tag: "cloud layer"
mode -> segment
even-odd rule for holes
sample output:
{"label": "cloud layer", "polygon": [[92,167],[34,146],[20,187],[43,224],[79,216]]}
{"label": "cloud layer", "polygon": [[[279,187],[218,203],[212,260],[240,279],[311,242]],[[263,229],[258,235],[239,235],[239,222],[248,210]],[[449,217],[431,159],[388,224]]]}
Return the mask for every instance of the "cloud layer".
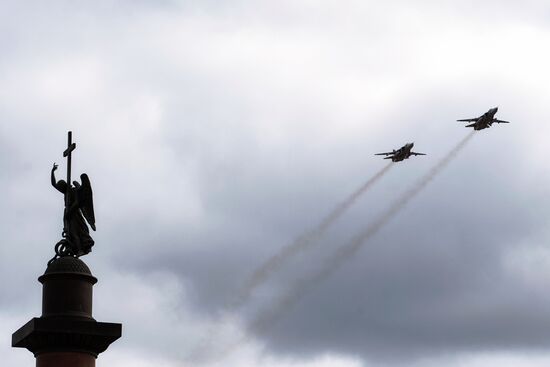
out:
{"label": "cloud layer", "polygon": [[[550,62],[549,6],[544,2],[396,1],[234,1],[103,2],[99,4],[65,2],[3,2],[0,6],[0,154],[2,205],[0,220],[4,246],[0,246],[2,350],[13,367],[27,365],[33,356],[8,348],[10,333],[40,311],[40,288],[35,278],[43,271],[61,231],[62,200],[49,185],[49,169],[55,160],[64,171],[61,155],[69,128],[77,141],[73,171],[89,173],[94,189],[98,230],[94,252],[85,259],[101,282],[96,287],[95,318],[124,323],[124,336],[101,359],[106,365],[181,366],[208,330],[216,330],[216,346],[249,341],[224,360],[226,366],[436,366],[544,365],[548,360],[550,300],[544,287],[550,279],[548,237],[550,171],[547,167],[549,124],[547,101],[550,83],[546,67]],[[246,327],[302,279],[311,275],[329,255],[366,229],[386,207],[434,165],[467,131],[455,119],[473,117],[499,105],[498,117],[513,122],[479,132],[459,157],[345,264],[285,312],[271,328],[259,334]],[[372,155],[410,142],[427,154],[398,164],[329,230],[315,249],[294,258],[252,295],[249,304],[228,316],[224,307],[257,267],[319,222],[337,205],[385,164]],[[217,324],[223,319],[231,320],[224,328]]]}

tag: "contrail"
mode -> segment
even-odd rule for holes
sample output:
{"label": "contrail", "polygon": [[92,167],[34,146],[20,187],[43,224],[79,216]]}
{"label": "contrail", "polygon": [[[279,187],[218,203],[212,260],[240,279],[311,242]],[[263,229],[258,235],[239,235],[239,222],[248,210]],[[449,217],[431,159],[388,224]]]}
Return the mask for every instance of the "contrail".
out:
{"label": "contrail", "polygon": [[258,267],[256,269],[245,284],[236,295],[232,302],[228,308],[234,310],[243,306],[250,298],[253,291],[264,283],[268,279],[271,274],[277,270],[292,257],[316,244],[330,226],[350,208],[357,200],[362,195],[388,172],[393,165],[393,162],[391,162],[374,175],[364,184],[340,203],[314,228],[308,232],[301,235],[292,242],[284,247],[277,253],[271,257]]}
{"label": "contrail", "polygon": [[[334,207],[326,217],[314,228],[298,237],[291,243],[282,248],[279,252],[272,256],[259,266],[258,266],[245,283],[230,300],[225,307],[226,315],[231,316],[231,314],[245,305],[251,297],[254,291],[266,282],[269,277],[289,260],[301,252],[315,245],[328,229],[335,222],[370,188],[386,174],[394,164],[390,162],[344,200]],[[196,361],[200,356],[209,352],[213,353],[213,336],[215,327],[211,327],[205,338],[189,355],[187,359],[191,361]],[[218,329],[228,321],[223,318],[217,325]]]}
{"label": "contrail", "polygon": [[392,219],[406,204],[426,187],[457,155],[473,136],[476,131],[472,131],[454,147],[434,166],[419,180],[408,190],[406,191],[364,231],[353,237],[349,243],[335,251],[334,255],[327,259],[317,272],[313,273],[311,276],[300,279],[284,296],[275,303],[275,305],[255,319],[250,326],[249,329],[259,333],[264,333],[290,308],[304,296],[307,292],[332,274],[349,259],[356,254],[365,243]]}
{"label": "contrail", "polygon": [[[264,334],[291,308],[310,290],[330,276],[350,258],[356,254],[364,244],[394,217],[404,206],[427,186],[457,155],[471,139],[476,131],[473,131],[460,141],[438,162],[408,190],[403,193],[398,199],[369,226],[362,232],[353,237],[351,241],[346,245],[337,249],[331,257],[326,259],[322,266],[310,276],[299,279],[272,307],[262,312],[248,325],[248,329],[258,334]],[[210,349],[213,359],[222,361],[228,355],[251,339],[252,335],[248,332],[247,335],[223,347],[216,352]],[[349,201],[347,200],[337,207],[347,208],[354,201],[350,200],[347,207],[343,204]],[[297,247],[298,240],[286,248]],[[270,262],[269,261],[259,268],[256,273]],[[291,255],[296,252],[286,249]],[[333,216],[329,215],[323,223]],[[281,259],[281,264],[288,258]],[[311,230],[310,235],[316,232]],[[337,212],[336,208],[331,214]],[[356,193],[362,191],[357,189]],[[385,166],[385,170],[390,168]],[[322,228],[320,224],[317,228]]]}

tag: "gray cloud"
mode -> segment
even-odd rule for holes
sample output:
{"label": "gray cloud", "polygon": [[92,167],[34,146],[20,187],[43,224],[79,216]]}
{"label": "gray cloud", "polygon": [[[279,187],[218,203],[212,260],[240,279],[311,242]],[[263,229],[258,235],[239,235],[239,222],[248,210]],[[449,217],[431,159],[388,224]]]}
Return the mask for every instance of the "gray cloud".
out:
{"label": "gray cloud", "polygon": [[[327,212],[383,165],[371,155],[414,140],[419,150],[430,154],[400,164],[329,232],[318,250],[296,258],[254,295],[251,303],[233,317],[248,322],[355,234],[363,230],[387,204],[425,172],[467,130],[453,120],[478,115],[491,106],[500,105],[499,116],[514,123],[480,132],[466,149],[438,178],[374,237],[357,256],[301,300],[268,333],[247,335],[254,343],[264,343],[267,356],[310,360],[324,354],[358,356],[366,363],[405,365],[415,356],[420,363],[428,358],[491,350],[514,353],[547,348],[549,301],[544,293],[548,212],[547,125],[546,97],[549,84],[545,72],[550,56],[541,45],[548,41],[544,16],[548,5],[535,1],[524,4],[488,2],[471,7],[462,1],[373,4],[356,1],[315,4],[304,2],[188,2],[108,3],[98,5],[2,3],[0,42],[4,54],[0,64],[0,189],[4,192],[0,217],[4,245],[0,250],[0,274],[4,280],[0,314],[22,323],[39,313],[39,285],[36,281],[59,235],[61,200],[48,185],[49,167],[61,157],[67,129],[74,129],[78,146],[74,170],[89,172],[94,188],[98,221],[97,246],[88,260],[99,279],[98,318],[126,322],[129,328],[117,356],[133,350],[178,360],[180,350],[199,338],[204,325],[216,321],[225,304],[257,265],[323,218]],[[166,318],[155,315],[157,333],[175,328],[167,344],[153,343],[139,321],[154,311],[166,312]],[[124,293],[137,305],[126,313],[119,309]],[[138,301],[149,296],[161,298],[159,302]]]}

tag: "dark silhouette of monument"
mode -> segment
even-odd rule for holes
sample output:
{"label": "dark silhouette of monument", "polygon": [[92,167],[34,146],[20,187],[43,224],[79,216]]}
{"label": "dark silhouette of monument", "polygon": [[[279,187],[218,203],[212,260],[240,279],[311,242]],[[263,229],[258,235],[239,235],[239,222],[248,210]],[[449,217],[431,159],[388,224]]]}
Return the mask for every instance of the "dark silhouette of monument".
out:
{"label": "dark silhouette of monument", "polygon": [[98,322],[92,317],[92,288],[97,281],[88,267],[79,257],[88,254],[94,244],[86,222],[95,230],[95,220],[90,180],[86,174],[81,174],[81,184],[75,181],[71,185],[71,153],[77,147],[72,141],[72,133],[68,131],[68,147],[63,154],[67,159],[67,180],[56,181],[54,173],[58,166],[54,163],[51,173],[51,184],[64,195],[65,203],[62,238],[55,246],[55,255],[48,263],[45,273],[38,278],[43,287],[42,304],[42,315],[30,320],[12,335],[12,346],[26,348],[36,356],[36,367],[94,367],[97,356],[106,350],[111,343],[120,338],[122,324]]}

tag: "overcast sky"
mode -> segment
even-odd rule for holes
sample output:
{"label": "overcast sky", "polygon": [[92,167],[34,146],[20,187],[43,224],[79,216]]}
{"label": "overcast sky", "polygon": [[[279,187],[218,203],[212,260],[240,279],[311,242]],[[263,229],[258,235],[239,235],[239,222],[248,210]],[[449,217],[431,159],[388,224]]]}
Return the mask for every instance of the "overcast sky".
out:
{"label": "overcast sky", "polygon": [[[53,161],[65,170],[66,131],[71,130],[78,147],[73,156],[73,173],[87,172],[93,185],[97,228],[94,251],[84,259],[100,282],[94,288],[94,318],[123,324],[123,337],[98,359],[98,366],[367,367],[431,367],[548,366],[550,362],[550,171],[549,167],[550,5],[547,1],[435,1],[295,0],[143,1],[0,1],[0,232],[3,240],[0,249],[0,353],[6,366],[21,367],[34,363],[30,352],[11,348],[11,333],[41,312],[41,288],[36,278],[42,274],[62,231],[63,198],[48,183]],[[497,117],[513,123],[477,132],[455,159],[347,261],[280,310],[280,316],[261,330],[249,326],[358,234],[366,230],[388,206],[432,168],[470,131],[455,119],[475,117],[498,105]],[[412,141],[422,155],[397,164],[350,208],[311,249],[294,257],[257,288],[242,308],[224,308],[258,265],[316,225],[334,208],[387,163],[372,154],[390,150]],[[193,360],[188,356],[206,344],[206,356]]]}

